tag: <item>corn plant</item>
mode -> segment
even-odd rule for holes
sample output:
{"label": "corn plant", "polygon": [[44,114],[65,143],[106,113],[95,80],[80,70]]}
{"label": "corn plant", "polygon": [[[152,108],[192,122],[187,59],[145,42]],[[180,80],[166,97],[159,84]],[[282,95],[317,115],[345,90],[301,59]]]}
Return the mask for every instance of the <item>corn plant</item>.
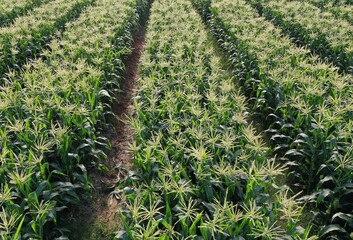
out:
{"label": "corn plant", "polygon": [[146,1],[125,0],[117,2],[113,0],[102,0],[85,10],[75,22],[70,23],[60,39],[53,40],[49,46],[50,50],[43,51],[43,57],[25,65],[22,73],[7,76],[5,85],[1,87],[0,128],[1,137],[0,146],[0,201],[1,213],[0,232],[2,239],[53,239],[57,237],[64,237],[67,231],[61,227],[62,213],[66,208],[79,203],[80,198],[88,194],[91,189],[86,168],[98,159],[104,159],[108,141],[101,133],[105,124],[105,117],[109,112],[109,104],[113,99],[112,94],[118,86],[124,67],[122,60],[129,52],[133,34],[138,25],[139,17],[147,7]]}
{"label": "corn plant", "polygon": [[[351,128],[350,105],[351,99],[350,76],[337,74],[337,70],[319,60],[316,56],[312,56],[308,50],[294,47],[288,38],[282,36],[279,30],[243,1],[232,2],[227,0],[214,2],[204,1],[193,1],[197,7],[228,56],[229,62],[233,66],[234,74],[239,77],[250,99],[255,110],[267,121],[268,131],[272,136],[271,140],[274,144],[274,152],[285,161],[291,171],[294,185],[305,190],[308,195],[304,198],[315,203],[318,214],[317,222],[324,227],[317,227],[321,238],[329,237],[348,238],[352,230],[349,218],[352,204],[346,196],[350,194],[352,174],[350,168],[351,162],[350,158]],[[343,216],[338,219],[336,214]]]}
{"label": "corn plant", "polygon": [[135,131],[135,142],[132,147],[137,171],[116,187],[114,194],[126,201],[120,214],[125,229],[117,232],[116,239],[266,239],[281,239],[288,238],[307,239],[308,229],[299,228],[298,221],[302,208],[286,186],[276,186],[276,177],[284,173],[285,169],[268,156],[268,149],[262,139],[248,122],[246,98],[239,92],[230,75],[221,68],[222,64],[208,37],[201,20],[189,1],[185,0],[160,0],[153,3],[146,37],[147,41],[140,67],[139,89],[135,101],[136,110],[131,119],[131,123]]}
{"label": "corn plant", "polygon": [[278,1],[265,0],[263,1],[255,1],[249,0],[258,10],[262,14],[268,19],[272,19],[275,24],[281,28],[284,33],[291,37],[296,44],[308,47],[314,54],[318,54],[322,59],[333,63],[343,71],[349,73],[353,73],[353,44],[352,40],[353,30],[353,26],[345,20],[335,18],[331,12],[321,12],[319,8],[312,5],[306,2],[291,1],[289,2],[284,0]]}
{"label": "corn plant", "polygon": [[77,17],[82,10],[93,2],[93,0],[55,0],[36,8],[27,15],[15,19],[11,25],[0,28],[0,76],[2,76],[6,73],[11,75],[14,70],[20,70],[22,65],[26,63],[29,59],[36,57],[42,50],[48,47],[48,43],[54,38],[60,36],[60,32],[64,29],[65,23]]}
{"label": "corn plant", "polygon": [[1,2],[0,9],[0,26],[2,26],[10,23],[17,17],[25,14],[29,11],[38,6],[49,1],[50,0],[5,0]]}

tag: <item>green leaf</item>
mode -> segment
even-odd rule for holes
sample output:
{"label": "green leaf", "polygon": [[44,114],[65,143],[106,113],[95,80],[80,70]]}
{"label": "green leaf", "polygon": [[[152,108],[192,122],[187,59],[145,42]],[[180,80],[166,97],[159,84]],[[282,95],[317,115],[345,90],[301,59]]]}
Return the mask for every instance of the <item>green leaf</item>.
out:
{"label": "green leaf", "polygon": [[201,219],[203,215],[203,212],[200,212],[196,217],[194,221],[189,229],[189,234],[192,235],[196,234],[197,226],[197,224]]}
{"label": "green leaf", "polygon": [[101,92],[100,90],[98,94],[100,97],[104,96],[110,98],[112,98],[108,92],[107,90],[101,90]]}
{"label": "green leaf", "polygon": [[171,210],[168,199],[164,202],[166,202],[166,212],[165,217],[166,221],[170,224],[172,224],[172,215]]}
{"label": "green leaf", "polygon": [[13,239],[16,240],[19,238],[20,233],[25,217],[24,215],[23,217],[17,228]]}
{"label": "green leaf", "polygon": [[200,226],[199,227],[201,234],[203,238],[203,240],[207,240],[210,239],[209,231],[208,230],[205,226],[203,221],[201,218],[200,222]]}
{"label": "green leaf", "polygon": [[339,223],[337,222],[342,221],[345,223],[343,224],[348,224],[349,226],[353,228],[353,216],[352,214],[348,214],[340,212],[335,214],[334,214],[331,219],[331,222],[334,223],[334,222]]}
{"label": "green leaf", "polygon": [[320,237],[324,237],[324,236],[333,234],[334,232],[338,232],[347,234],[346,230],[338,225],[336,224],[333,224],[329,225],[325,227],[321,230],[319,231],[319,235]]}
{"label": "green leaf", "polygon": [[285,156],[289,155],[292,156],[303,156],[303,155],[299,150],[295,149],[292,149],[288,151],[285,153]]}
{"label": "green leaf", "polygon": [[126,230],[126,232],[128,235],[129,239],[134,239],[132,231],[129,226],[126,220],[126,218],[122,212],[120,212],[121,219],[125,230]]}
{"label": "green leaf", "polygon": [[318,192],[318,196],[317,201],[320,203],[321,202],[327,197],[333,193],[332,190],[328,189],[322,189]]}

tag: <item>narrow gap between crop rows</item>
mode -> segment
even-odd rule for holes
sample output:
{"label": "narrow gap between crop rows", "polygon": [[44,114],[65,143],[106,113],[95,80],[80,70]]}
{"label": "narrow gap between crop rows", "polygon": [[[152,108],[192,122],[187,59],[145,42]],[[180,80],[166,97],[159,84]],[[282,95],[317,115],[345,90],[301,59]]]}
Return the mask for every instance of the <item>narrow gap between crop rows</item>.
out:
{"label": "narrow gap between crop rows", "polygon": [[[248,103],[248,112],[247,121],[254,127],[256,135],[260,136],[263,143],[266,148],[271,149],[268,157],[276,159],[278,164],[282,164],[277,158],[276,154],[272,150],[271,138],[271,134],[267,132],[268,128],[266,125],[265,120],[258,112],[251,107],[251,103]],[[213,46],[216,50],[215,53],[222,61],[222,67],[227,73],[230,77],[232,74],[232,66],[226,58],[227,54],[219,45],[216,38],[209,32],[209,29],[206,24],[205,28],[208,32],[209,41],[211,42]],[[297,192],[291,186],[290,181],[287,176],[290,174],[288,170],[286,170],[283,175],[276,176],[276,184],[281,187],[287,185],[288,185],[293,192],[289,192],[289,196],[294,196]],[[312,216],[310,207],[304,206],[307,211],[303,211],[299,224],[306,225],[311,222]],[[243,86],[239,82],[233,81],[237,88],[241,89],[240,91],[244,93],[246,92]],[[250,97],[248,95],[244,95],[248,98],[248,101],[250,101]]]}
{"label": "narrow gap between crop rows", "polygon": [[[251,103],[248,103],[247,106],[248,110],[247,121],[254,127],[256,135],[260,136],[262,140],[266,147],[270,149],[271,143],[271,135],[266,132],[267,128],[264,120],[261,115],[257,112],[251,107]],[[232,66],[226,58],[227,54],[219,45],[216,38],[212,34],[209,29],[205,24],[205,29],[208,34],[209,41],[216,50],[215,54],[222,62],[222,68],[228,76],[234,75],[232,70]],[[244,93],[246,92],[242,85],[235,79],[234,83],[236,88],[240,89],[240,92]],[[277,184],[282,185],[286,183],[285,177],[276,180],[278,180]],[[275,155],[272,151],[268,157],[275,157]],[[249,98],[250,97],[244,94],[245,97]]]}
{"label": "narrow gap between crop rows", "polygon": [[[132,167],[132,154],[129,150],[129,146],[133,140],[133,133],[129,125],[128,119],[133,110],[133,97],[136,90],[135,85],[138,75],[138,68],[139,60],[145,44],[145,34],[146,21],[139,28],[136,34],[132,48],[132,52],[127,58],[125,62],[126,66],[126,72],[120,87],[121,91],[117,96],[117,104],[113,105],[112,109],[118,119],[114,125],[115,130],[107,134],[111,142],[111,150],[107,162],[103,163],[107,166],[108,171],[102,172],[95,170],[89,174],[94,189],[91,202],[82,205],[71,215],[71,239],[77,239],[87,240],[94,239],[111,239],[113,234],[119,227],[118,215],[116,212],[118,202],[111,194],[116,182],[120,181],[120,178],[124,176],[126,168]],[[118,167],[121,165],[125,166],[125,169]]]}

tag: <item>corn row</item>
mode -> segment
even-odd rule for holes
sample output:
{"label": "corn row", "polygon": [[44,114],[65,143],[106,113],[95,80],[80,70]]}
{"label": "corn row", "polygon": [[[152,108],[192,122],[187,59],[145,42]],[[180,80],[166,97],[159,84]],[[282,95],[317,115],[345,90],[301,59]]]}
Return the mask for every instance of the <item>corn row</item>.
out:
{"label": "corn row", "polygon": [[104,149],[108,145],[107,141],[100,133],[105,123],[105,116],[109,110],[106,104],[112,101],[111,92],[119,86],[120,77],[124,69],[122,59],[129,51],[132,40],[132,35],[138,24],[139,17],[147,5],[145,1],[125,0],[101,0],[84,11],[76,21],[68,25],[61,39],[53,41],[49,46],[51,51],[44,51],[45,57],[26,65],[22,74],[8,77],[5,85],[1,87],[0,96],[0,194],[1,198],[0,225],[2,239],[14,239],[16,235],[23,239],[51,239],[64,236],[65,232],[60,227],[62,210],[78,203],[81,194],[90,190],[86,167],[96,159],[105,157]]}
{"label": "corn row", "polygon": [[349,22],[351,24],[353,24],[353,15],[352,17],[353,10],[353,6],[341,3],[336,2],[338,1],[329,0],[331,1],[317,0],[310,0],[309,2],[319,8],[323,11],[327,11],[333,14],[336,18],[345,20]]}
{"label": "corn row", "polygon": [[348,21],[352,26],[353,24],[353,14],[352,16],[353,10],[353,5],[341,5],[333,6],[329,5],[325,7],[324,10],[327,11],[331,12],[336,18],[339,18]]}
{"label": "corn row", "polygon": [[0,26],[2,26],[10,23],[17,17],[25,14],[32,9],[40,5],[49,1],[50,0],[4,0],[1,2],[0,9]]}
{"label": "corn row", "polygon": [[346,21],[339,19],[335,19],[332,13],[327,12],[323,12],[318,8],[306,2],[290,1],[290,2],[283,0],[278,1],[264,0],[259,1],[249,0],[257,10],[268,19],[272,19],[275,24],[281,28],[283,32],[292,38],[295,42],[301,46],[307,46],[314,53],[320,55],[320,57],[326,61],[329,61],[333,63],[343,71],[350,73],[353,73],[353,43],[352,39],[353,35],[353,26]]}
{"label": "corn row", "polygon": [[[310,0],[307,2],[309,2],[320,8],[324,8],[326,6],[333,6],[331,7],[338,6],[343,6],[348,4],[344,1],[346,0]],[[289,0],[291,1],[293,0]]]}
{"label": "corn row", "polygon": [[94,0],[55,0],[43,5],[40,7],[35,9],[25,16],[17,18],[11,25],[0,28],[0,76],[4,75],[7,71],[11,75],[13,70],[20,70],[20,68],[28,59],[36,57],[43,49],[49,47],[46,45],[62,31],[66,23],[76,17],[87,5],[91,4]]}
{"label": "corn row", "polygon": [[[326,210],[320,212],[318,220],[320,225],[324,225],[319,232],[321,239],[338,233],[347,238],[352,230],[348,223],[340,220],[336,215],[349,218],[349,210],[352,205],[345,196],[350,193],[353,186],[350,182],[352,178],[351,166],[348,162],[342,163],[342,159],[350,160],[352,153],[348,144],[352,142],[352,133],[351,108],[352,102],[351,77],[339,74],[331,67],[321,62],[306,50],[292,46],[290,39],[281,36],[281,32],[263,18],[243,0],[234,1],[225,0],[212,3],[211,7],[209,1],[193,1],[199,10],[205,14],[212,31],[226,52],[237,76],[241,79],[248,94],[252,99],[253,106],[266,119],[269,126],[275,153],[282,157],[291,166],[294,182],[299,183],[310,195],[306,198],[315,202],[318,207]],[[340,199],[335,205],[331,204],[334,199]]]}
{"label": "corn row", "polygon": [[[140,68],[139,90],[136,97],[136,110],[131,123],[135,130],[134,159],[138,171],[134,177],[121,184],[114,193],[128,201],[122,214],[125,230],[119,232],[116,239],[195,239],[199,237],[203,239],[274,239],[295,237],[304,239],[306,233],[298,231],[297,220],[301,212],[301,208],[293,197],[287,196],[288,190],[270,187],[275,183],[274,177],[283,173],[284,169],[279,167],[267,155],[267,149],[262,140],[247,121],[246,97],[241,95],[228,74],[221,69],[221,63],[208,39],[201,20],[189,1],[185,0],[158,0],[153,3],[147,34],[147,43]],[[124,195],[124,189],[130,189]]]}

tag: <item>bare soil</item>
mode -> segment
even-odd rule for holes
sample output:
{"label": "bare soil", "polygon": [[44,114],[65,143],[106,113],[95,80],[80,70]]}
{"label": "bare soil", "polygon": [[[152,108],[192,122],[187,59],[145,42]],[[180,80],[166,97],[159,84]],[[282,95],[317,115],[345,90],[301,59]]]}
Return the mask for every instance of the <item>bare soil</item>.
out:
{"label": "bare soil", "polygon": [[118,207],[118,201],[110,194],[114,188],[115,184],[121,180],[125,173],[125,171],[116,166],[123,165],[128,168],[132,166],[132,152],[128,149],[133,140],[133,132],[130,127],[128,118],[132,113],[134,109],[133,97],[136,91],[136,82],[139,76],[138,71],[139,61],[145,45],[145,28],[141,26],[136,35],[133,46],[133,51],[127,58],[125,62],[126,68],[126,72],[120,87],[121,91],[117,96],[117,104],[113,106],[113,110],[119,120],[114,124],[115,130],[108,134],[111,144],[111,150],[107,162],[103,163],[107,166],[108,171],[101,171],[93,170],[90,174],[90,180],[94,187],[92,199],[87,203],[81,205],[73,214],[70,221],[71,234],[70,239],[85,240],[102,239],[111,239],[113,234],[120,226],[118,214],[116,214]]}

